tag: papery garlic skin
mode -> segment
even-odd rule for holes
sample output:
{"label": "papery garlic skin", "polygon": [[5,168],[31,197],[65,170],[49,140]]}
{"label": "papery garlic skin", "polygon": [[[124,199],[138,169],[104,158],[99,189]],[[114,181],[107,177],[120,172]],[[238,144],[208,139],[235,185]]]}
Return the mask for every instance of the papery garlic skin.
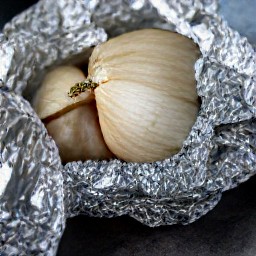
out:
{"label": "papery garlic skin", "polygon": [[58,146],[61,158],[64,163],[73,161],[93,159],[95,160],[112,158],[113,155],[106,146],[100,129],[97,111],[93,93],[88,91],[81,94],[74,100],[68,97],[67,93],[71,86],[80,81],[85,79],[84,74],[78,68],[71,66],[62,66],[53,70],[47,74],[41,86],[34,99],[33,106],[40,118],[46,121],[45,125],[48,131],[49,135],[51,135]]}
{"label": "papery garlic skin", "polygon": [[122,35],[96,47],[89,60],[89,72],[88,77],[100,85],[94,90],[100,124],[104,139],[110,150],[118,157],[126,161],[137,162],[150,162],[167,158],[179,151],[195,120],[198,112],[198,99],[195,82],[194,65],[199,56],[198,47],[189,39],[175,33],[153,29],[146,29]]}

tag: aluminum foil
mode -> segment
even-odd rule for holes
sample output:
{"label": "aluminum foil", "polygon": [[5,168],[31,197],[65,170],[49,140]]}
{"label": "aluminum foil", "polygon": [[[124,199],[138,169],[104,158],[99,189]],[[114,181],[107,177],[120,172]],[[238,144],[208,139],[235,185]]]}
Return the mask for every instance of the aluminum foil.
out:
{"label": "aluminum foil", "polygon": [[[77,1],[61,0],[41,0],[40,2],[15,18],[6,25],[0,37],[0,118],[1,149],[0,162],[0,255],[55,255],[59,240],[65,227],[65,219],[82,213],[90,216],[111,217],[126,214],[149,226],[169,225],[177,223],[186,224],[193,222],[213,208],[220,200],[222,192],[236,186],[256,173],[256,55],[253,48],[246,39],[228,27],[227,23],[217,15],[217,1],[199,0],[170,1],[164,0],[81,0]],[[91,47],[105,41],[110,37],[129,31],[146,27],[152,27],[172,30],[191,38],[199,45],[202,55],[195,65],[195,72],[198,94],[203,102],[196,121],[180,152],[169,159],[147,164],[127,163],[119,160],[75,162],[62,166],[56,145],[29,104],[46,71],[61,63],[72,62],[90,54]]]}

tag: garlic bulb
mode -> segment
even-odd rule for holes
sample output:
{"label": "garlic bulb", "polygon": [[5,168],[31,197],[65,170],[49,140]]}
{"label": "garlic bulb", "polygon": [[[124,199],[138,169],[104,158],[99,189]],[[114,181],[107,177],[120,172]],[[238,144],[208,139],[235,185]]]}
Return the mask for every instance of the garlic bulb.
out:
{"label": "garlic bulb", "polygon": [[[115,156],[125,161],[140,162],[150,162],[167,158],[179,151],[195,120],[198,110],[198,97],[196,91],[194,75],[194,64],[199,55],[198,48],[191,40],[175,33],[154,29],[146,29],[138,31],[131,32],[112,39],[96,47],[93,51],[89,60],[88,75],[87,80],[77,68],[69,66],[58,68],[47,75],[43,84],[36,96],[34,106],[40,117],[47,123],[46,127],[58,145],[62,159],[66,161],[92,159],[106,159]],[[66,93],[72,85],[69,94]],[[67,96],[74,97],[75,101]]]}
{"label": "garlic bulb", "polygon": [[125,34],[96,47],[90,57],[88,78],[100,85],[94,90],[101,130],[105,141],[111,151],[119,158],[127,161],[148,162],[164,159],[179,151],[196,118],[198,110],[198,97],[196,91],[194,75],[194,64],[199,55],[198,47],[189,39],[175,33],[153,29],[146,29]]}
{"label": "garlic bulb", "polygon": [[78,68],[70,66],[62,66],[48,73],[45,78],[42,85],[36,95],[33,105],[35,110],[41,119],[45,122],[48,132],[53,138],[58,146],[61,158],[63,162],[92,159],[107,159],[114,156],[108,149],[104,141],[99,125],[97,112],[93,93],[88,92],[82,93],[76,98],[76,102],[67,96],[67,92],[72,85],[78,81],[86,79],[84,75]]}

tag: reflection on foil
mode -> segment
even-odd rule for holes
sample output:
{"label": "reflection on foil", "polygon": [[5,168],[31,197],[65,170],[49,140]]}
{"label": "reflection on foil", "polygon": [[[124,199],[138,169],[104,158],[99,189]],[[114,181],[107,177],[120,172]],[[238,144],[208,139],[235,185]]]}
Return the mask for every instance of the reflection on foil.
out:
{"label": "reflection on foil", "polygon": [[2,164],[0,163],[1,164],[0,167],[0,178],[1,176],[0,183],[0,196],[2,196],[11,177],[12,169],[7,163]]}

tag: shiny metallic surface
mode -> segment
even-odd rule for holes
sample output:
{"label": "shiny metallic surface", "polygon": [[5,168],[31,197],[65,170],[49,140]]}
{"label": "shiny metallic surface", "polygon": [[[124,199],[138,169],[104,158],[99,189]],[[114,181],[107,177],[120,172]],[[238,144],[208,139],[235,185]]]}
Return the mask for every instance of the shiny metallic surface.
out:
{"label": "shiny metallic surface", "polygon": [[62,233],[65,226],[63,196],[63,178],[61,174],[62,167],[56,146],[55,146],[43,125],[31,108],[30,104],[21,97],[11,92],[1,91],[0,98],[0,112],[1,156],[0,154],[1,167],[0,171],[1,175],[0,208],[0,236],[1,246],[0,255],[54,255],[59,241],[59,237]]}
{"label": "shiny metallic surface", "polygon": [[[65,225],[65,218],[85,213],[90,216],[111,217],[127,214],[149,226],[169,225],[177,223],[186,224],[193,222],[213,208],[220,200],[222,192],[236,186],[256,173],[256,167],[256,55],[253,48],[247,40],[227,26],[226,22],[217,15],[217,2],[205,0],[174,1],[158,0],[112,0],[58,1],[44,0],[18,16],[13,21],[6,25],[0,38],[0,84],[1,88],[0,107],[1,158],[0,207],[0,255],[54,255]],[[199,45],[202,55],[195,65],[195,75],[197,82],[197,90],[202,102],[198,117],[180,152],[169,159],[148,164],[127,163],[118,160],[75,162],[62,166],[54,141],[49,137],[43,125],[22,95],[30,100],[37,89],[45,72],[56,65],[73,61],[89,55],[91,47],[119,34],[144,27],[152,27],[172,30],[191,38]]]}

